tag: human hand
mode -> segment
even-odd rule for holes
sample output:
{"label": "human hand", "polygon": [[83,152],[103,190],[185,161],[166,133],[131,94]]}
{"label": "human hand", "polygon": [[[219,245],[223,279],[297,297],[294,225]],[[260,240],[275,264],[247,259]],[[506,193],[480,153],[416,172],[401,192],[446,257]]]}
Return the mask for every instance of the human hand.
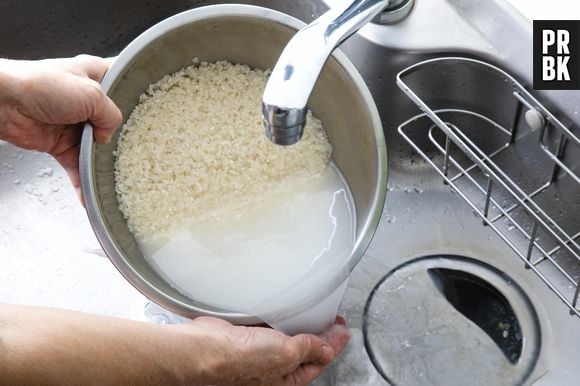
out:
{"label": "human hand", "polygon": [[236,327],[222,320],[208,317],[200,317],[189,323],[177,325],[161,325],[58,309],[0,304],[0,384],[13,385],[108,385],[269,386],[304,386],[315,378],[344,349],[349,336],[341,318],[320,337],[305,334],[290,337],[268,328],[256,327]]}
{"label": "human hand", "polygon": [[200,346],[206,348],[204,355],[209,364],[207,368],[212,386],[304,386],[314,380],[343,350],[349,338],[349,334],[342,318],[337,318],[337,323],[320,336],[305,334],[289,337],[278,331],[264,327],[249,327],[235,326],[223,320],[209,317],[199,317],[189,323],[175,327],[183,329],[183,332],[194,331],[204,337],[206,341]]}
{"label": "human hand", "polygon": [[26,61],[0,60],[0,138],[24,149],[46,152],[52,155],[66,170],[77,193],[81,196],[78,161],[83,122],[89,121],[93,124],[95,140],[107,144],[122,120],[122,114],[113,102],[107,97],[99,83],[112,60],[86,55],[80,55],[74,58]]}

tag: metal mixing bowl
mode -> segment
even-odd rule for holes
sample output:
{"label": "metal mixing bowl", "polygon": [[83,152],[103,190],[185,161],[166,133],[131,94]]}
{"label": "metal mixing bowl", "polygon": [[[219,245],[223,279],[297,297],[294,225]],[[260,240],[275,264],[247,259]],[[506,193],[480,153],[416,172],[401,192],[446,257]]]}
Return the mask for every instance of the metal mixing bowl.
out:
{"label": "metal mixing bowl", "polygon": [[[121,110],[126,120],[138,101],[139,97],[151,83],[192,63],[193,58],[210,62],[225,60],[235,63],[243,63],[255,68],[272,68],[286,43],[297,30],[305,25],[299,20],[279,12],[263,8],[243,5],[220,5],[199,8],[178,14],[157,24],[138,37],[123,50],[105,76],[102,83],[105,90]],[[325,291],[319,293],[316,302],[328,295],[342,282],[361,259],[376,229],[383,206],[386,188],[386,147],[380,119],[374,102],[363,80],[351,62],[337,50],[327,63],[310,100],[310,107],[323,124],[333,148],[333,158],[348,182],[355,202],[357,218],[356,242],[347,264]],[[241,324],[256,324],[262,321],[252,316],[214,308],[189,298],[174,288],[155,271],[142,254],[120,210],[115,192],[113,152],[117,145],[119,131],[109,145],[96,144],[93,139],[93,127],[86,123],[81,146],[80,171],[87,212],[95,233],[108,257],[128,281],[146,296],[163,307],[183,316],[211,315]]]}

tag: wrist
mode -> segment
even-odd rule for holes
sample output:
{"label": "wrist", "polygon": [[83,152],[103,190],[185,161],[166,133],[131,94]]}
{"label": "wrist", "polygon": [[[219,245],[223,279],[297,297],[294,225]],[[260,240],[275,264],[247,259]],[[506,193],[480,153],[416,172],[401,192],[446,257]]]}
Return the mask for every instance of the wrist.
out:
{"label": "wrist", "polygon": [[180,384],[186,384],[196,386],[210,385],[220,383],[222,368],[221,362],[224,362],[224,356],[220,354],[220,336],[211,336],[196,328],[190,323],[185,324],[162,326],[164,328],[170,329],[175,340],[174,347],[179,349],[177,353],[173,353],[172,358],[175,362],[176,377],[180,380]]}

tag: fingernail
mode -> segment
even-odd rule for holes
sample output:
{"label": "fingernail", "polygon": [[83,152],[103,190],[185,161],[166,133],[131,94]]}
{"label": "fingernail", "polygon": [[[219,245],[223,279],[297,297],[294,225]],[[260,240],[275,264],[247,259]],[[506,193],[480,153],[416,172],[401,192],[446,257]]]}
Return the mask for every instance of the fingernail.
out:
{"label": "fingernail", "polygon": [[321,354],[320,361],[321,362],[325,364],[332,362],[334,358],[334,350],[329,346],[322,346],[321,350]]}

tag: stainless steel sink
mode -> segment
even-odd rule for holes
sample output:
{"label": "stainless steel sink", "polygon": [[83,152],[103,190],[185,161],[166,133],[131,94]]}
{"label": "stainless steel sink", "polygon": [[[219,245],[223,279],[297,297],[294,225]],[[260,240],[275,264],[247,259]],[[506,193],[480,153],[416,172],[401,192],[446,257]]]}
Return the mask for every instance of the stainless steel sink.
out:
{"label": "stainless steel sink", "polygon": [[[352,275],[340,309],[353,331],[353,342],[341,359],[314,383],[318,385],[431,385],[496,384],[575,385],[580,377],[580,320],[522,260],[489,223],[486,227],[479,216],[431,165],[442,165],[446,157],[435,144],[445,145],[445,138],[425,115],[408,121],[422,112],[396,84],[397,73],[419,62],[440,57],[465,57],[484,61],[502,69],[531,90],[532,26],[502,0],[419,0],[406,20],[391,26],[368,25],[341,47],[365,78],[381,113],[388,146],[389,176],[387,201],[379,228],[367,253]],[[47,158],[3,145],[0,149],[0,202],[3,218],[0,236],[0,263],[11,271],[0,270],[0,300],[61,306],[138,318],[143,301],[103,259],[87,256],[98,248],[74,195],[64,184],[64,173]],[[3,39],[1,56],[32,58],[90,53],[113,56],[140,32],[161,19],[187,8],[224,1],[176,1],[154,2],[107,1],[47,2],[28,0],[3,4],[5,20],[0,26]],[[485,115],[504,125],[520,125],[515,146],[495,160],[523,189],[532,192],[552,164],[537,143],[537,132],[526,126],[523,115],[501,76],[483,76],[475,66],[450,65],[448,72],[426,67],[407,82],[433,109],[460,109]],[[573,179],[559,172],[555,183],[539,202],[573,238],[580,229],[580,189]],[[580,92],[533,92],[540,102],[568,128],[578,133]],[[446,112],[445,119],[457,126],[468,127],[467,136],[487,152],[503,144],[506,134],[455,112]],[[340,0],[312,1],[238,1],[277,9],[309,21]],[[514,222],[505,217],[492,223],[515,246],[525,252],[529,242]],[[554,288],[573,297],[575,285],[550,272],[550,259],[538,265]],[[580,167],[580,154],[570,142],[563,160],[576,172]],[[577,260],[563,258],[566,271],[577,284],[579,270]],[[473,161],[455,149],[450,157],[466,170]],[[453,180],[470,197],[480,189],[474,184],[462,186],[460,178]],[[75,242],[62,242],[55,230],[74,233]],[[43,290],[32,291],[26,275],[35,276]],[[68,292],[52,284],[59,281],[74,285]],[[425,157],[398,132],[400,126]],[[452,163],[447,176],[462,174]],[[474,179],[486,187],[484,172]],[[533,245],[532,263],[537,262],[537,247]],[[42,278],[41,264],[51,279]],[[101,286],[113,287],[103,294]],[[537,242],[547,237],[538,233]]]}

